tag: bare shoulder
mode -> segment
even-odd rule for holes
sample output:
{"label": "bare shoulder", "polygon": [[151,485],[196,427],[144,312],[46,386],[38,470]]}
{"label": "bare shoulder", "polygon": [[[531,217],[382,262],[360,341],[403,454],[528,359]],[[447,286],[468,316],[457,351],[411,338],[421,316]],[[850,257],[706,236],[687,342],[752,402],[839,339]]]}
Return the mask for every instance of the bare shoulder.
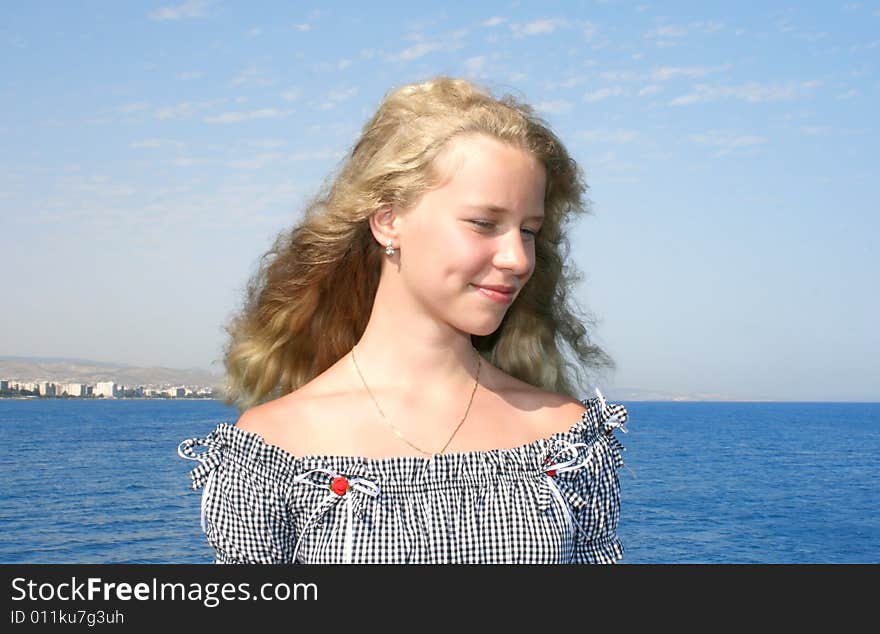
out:
{"label": "bare shoulder", "polygon": [[547,436],[557,433],[568,432],[582,417],[586,409],[581,402],[567,395],[540,390],[538,396],[544,404],[540,411],[539,422],[543,436]]}
{"label": "bare shoulder", "polygon": [[586,409],[580,401],[567,395],[545,390],[510,377],[505,383],[506,392],[513,395],[510,400],[519,410],[528,412],[535,432],[542,438],[556,433],[569,431],[581,418]]}
{"label": "bare shoulder", "polygon": [[291,453],[296,453],[299,449],[293,439],[306,435],[307,422],[310,418],[310,400],[304,395],[294,392],[251,408],[241,414],[235,426],[245,431],[257,434],[268,444],[280,447]]}

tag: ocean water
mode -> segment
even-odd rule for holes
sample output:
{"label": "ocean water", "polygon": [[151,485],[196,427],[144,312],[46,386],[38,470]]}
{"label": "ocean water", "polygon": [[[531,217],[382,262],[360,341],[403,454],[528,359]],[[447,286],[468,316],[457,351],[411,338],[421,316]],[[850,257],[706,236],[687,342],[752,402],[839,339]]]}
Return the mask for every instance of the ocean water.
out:
{"label": "ocean water", "polygon": [[[814,403],[708,403],[627,402],[629,434],[616,433],[626,448],[621,476],[622,506],[618,533],[625,545],[625,563],[879,563],[880,555],[880,404]],[[130,400],[106,401],[46,400],[0,400],[0,563],[209,563],[213,557],[199,526],[200,492],[191,491],[187,472],[197,463],[180,459],[175,451],[181,439],[207,434],[218,422],[235,422],[235,410],[216,401]]]}

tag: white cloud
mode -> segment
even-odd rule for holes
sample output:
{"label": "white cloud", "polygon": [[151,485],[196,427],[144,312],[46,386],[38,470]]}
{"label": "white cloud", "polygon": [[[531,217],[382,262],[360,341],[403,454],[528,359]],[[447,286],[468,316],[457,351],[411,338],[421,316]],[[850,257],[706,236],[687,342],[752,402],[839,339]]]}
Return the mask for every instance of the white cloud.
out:
{"label": "white cloud", "polygon": [[395,61],[410,61],[421,57],[433,51],[440,49],[441,47],[440,42],[422,42],[411,47],[405,49],[399,53],[388,56],[388,59]]}
{"label": "white cloud", "polygon": [[260,86],[269,86],[275,83],[274,80],[266,78],[266,72],[262,70],[254,68],[249,68],[241,71],[235,76],[231,82],[231,86],[237,86],[245,84]]}
{"label": "white cloud", "polygon": [[555,90],[559,88],[572,88],[587,82],[590,78],[584,74],[570,77],[559,82],[551,81],[545,82],[545,87],[549,90]]}
{"label": "white cloud", "polygon": [[163,7],[149,14],[149,18],[157,21],[178,20],[205,17],[209,2],[208,0],[188,0],[182,4],[175,7]]}
{"label": "white cloud", "polygon": [[452,32],[440,35],[436,38],[432,40],[425,40],[420,33],[409,34],[406,39],[414,40],[417,43],[405,49],[399,53],[395,54],[386,54],[385,59],[389,61],[410,61],[421,57],[436,50],[449,51],[460,50],[464,45],[463,39],[469,34],[468,29],[459,29]]}
{"label": "white cloud", "polygon": [[264,149],[273,149],[277,148],[282,147],[288,143],[284,140],[280,139],[265,139],[261,140],[257,140],[249,141],[248,144],[249,146]]}
{"label": "white cloud", "polygon": [[301,32],[307,32],[311,31],[313,27],[310,24],[306,23],[301,23],[293,25],[295,29]]}
{"label": "white cloud", "polygon": [[609,130],[594,129],[590,130],[584,130],[578,133],[579,137],[587,142],[608,143],[629,143],[635,140],[637,136],[637,132],[633,130]]}
{"label": "white cloud", "polygon": [[756,82],[748,82],[738,86],[712,86],[704,84],[697,84],[691,93],[677,97],[670,101],[670,105],[679,106],[728,98],[738,99],[750,103],[769,102],[795,99],[800,96],[804,90],[808,90],[814,86],[813,82],[805,82],[799,85],[792,82],[781,84],[767,85]]}
{"label": "white cloud", "polygon": [[138,149],[145,148],[152,149],[171,146],[172,147],[181,147],[184,145],[182,142],[170,139],[153,138],[131,142],[130,147],[134,149]]}
{"label": "white cloud", "polygon": [[652,39],[658,39],[677,38],[684,37],[688,32],[685,27],[673,25],[662,25],[650,31],[645,36]]}
{"label": "white cloud", "polygon": [[619,86],[604,88],[584,94],[584,101],[591,103],[597,102],[612,97],[624,94],[623,90]]}
{"label": "white cloud", "polygon": [[581,28],[585,37],[589,39],[593,37],[597,31],[597,27],[590,22],[586,21],[579,24]]}
{"label": "white cloud", "polygon": [[568,26],[568,20],[557,18],[546,18],[526,23],[523,25],[512,25],[513,31],[527,35],[534,35],[551,33],[558,28]]}
{"label": "white cloud", "polygon": [[163,120],[188,118],[197,112],[211,107],[217,103],[215,100],[210,102],[197,102],[195,103],[185,102],[171,106],[162,107],[157,110],[155,114],[156,118]]}
{"label": "white cloud", "polygon": [[850,47],[850,52],[855,53],[864,50],[871,50],[877,48],[880,44],[880,40],[874,40],[866,44],[855,44]]}
{"label": "white cloud", "polygon": [[846,10],[855,10],[859,9],[863,7],[863,4],[859,2],[855,2],[853,3],[846,3],[843,8]]}
{"label": "white cloud", "polygon": [[700,21],[692,23],[689,26],[694,29],[707,33],[713,33],[718,31],[722,29],[724,25],[722,23],[710,20],[708,21]]}
{"label": "white cloud", "polygon": [[497,16],[493,16],[493,17],[486,20],[482,23],[483,26],[490,27],[498,26],[499,25],[506,21],[506,18],[501,17]]}
{"label": "white cloud", "polygon": [[835,99],[842,100],[847,100],[857,96],[858,92],[854,89],[851,89],[843,93],[836,95]]}
{"label": "white cloud", "polygon": [[829,134],[832,132],[832,128],[828,126],[805,126],[800,129],[803,134],[814,136],[824,136]]}
{"label": "white cloud", "polygon": [[325,74],[333,72],[339,72],[351,66],[352,62],[350,59],[340,59],[342,60],[330,61],[324,61],[318,62],[313,65],[313,69],[322,74]]}
{"label": "white cloud", "polygon": [[349,100],[358,94],[359,90],[356,86],[353,86],[348,88],[331,90],[328,94],[327,98],[331,101],[337,102],[337,103]]}
{"label": "white cloud", "polygon": [[796,27],[792,23],[792,19],[789,17],[783,17],[776,21],[776,25],[779,31],[785,33],[795,31]]}
{"label": "white cloud", "polygon": [[679,77],[695,78],[702,77],[712,71],[705,67],[663,67],[656,69],[652,74],[653,81],[667,81]]}
{"label": "white cloud", "polygon": [[272,163],[276,162],[284,156],[279,153],[265,153],[246,159],[240,159],[230,162],[229,166],[234,169],[247,170],[254,170],[261,169]]}
{"label": "white cloud", "polygon": [[65,184],[75,191],[96,194],[103,198],[108,198],[127,197],[137,193],[137,189],[133,186],[129,184],[116,182],[110,177],[102,174],[96,174],[84,179],[64,179]]}
{"label": "white cloud", "polygon": [[149,108],[150,104],[146,102],[137,102],[135,103],[125,104],[119,107],[119,112],[126,114],[130,114],[134,112],[137,112],[145,110]]}
{"label": "white cloud", "polygon": [[537,111],[552,114],[561,114],[569,111],[573,104],[567,100],[559,99],[560,100],[543,101],[536,104],[535,107]]}
{"label": "white cloud", "polygon": [[203,77],[203,72],[193,71],[189,71],[187,72],[181,72],[176,74],[175,77],[176,79],[184,81],[196,79]]}
{"label": "white cloud", "polygon": [[290,89],[281,93],[281,97],[286,101],[294,101],[298,99],[300,94],[298,89]]}
{"label": "white cloud", "polygon": [[260,110],[248,111],[227,112],[221,114],[204,118],[204,122],[213,124],[216,123],[225,124],[257,119],[274,118],[279,118],[289,115],[290,111],[282,111],[272,108],[258,109]]}
{"label": "white cloud", "polygon": [[629,162],[620,160],[615,151],[609,151],[596,157],[589,162],[595,166],[600,166],[610,171],[619,172],[631,171],[636,167],[634,164]]}
{"label": "white cloud", "polygon": [[256,37],[262,34],[262,30],[258,27],[254,27],[247,31],[246,35],[249,37]]}
{"label": "white cloud", "polygon": [[486,64],[486,56],[476,56],[467,59],[464,64],[467,74],[471,76],[479,75],[485,68]]}
{"label": "white cloud", "polygon": [[554,32],[558,29],[570,29],[577,28],[581,29],[585,38],[590,40],[597,31],[596,25],[588,21],[572,21],[562,18],[544,18],[525,23],[519,23],[511,24],[510,28],[514,35],[518,37],[549,34]]}
{"label": "white cloud", "polygon": [[810,42],[816,42],[824,39],[828,37],[828,32],[801,32],[796,35],[798,38],[806,40]]}
{"label": "white cloud", "polygon": [[351,99],[358,94],[359,89],[353,86],[353,87],[332,90],[327,94],[326,101],[322,103],[319,107],[322,110],[328,110],[336,107],[338,104]]}
{"label": "white cloud", "polygon": [[203,162],[199,159],[189,158],[190,157],[185,158],[181,157],[182,158],[177,158],[170,161],[171,164],[176,167],[190,167],[198,163]]}
{"label": "white cloud", "polygon": [[646,86],[639,90],[638,95],[641,97],[646,96],[660,92],[663,90],[662,86],[655,84],[651,84]]}
{"label": "white cloud", "polygon": [[763,137],[755,135],[744,135],[722,130],[713,130],[704,134],[692,135],[691,139],[700,144],[716,148],[718,156],[729,154],[735,151],[754,147],[765,144],[767,139]]}
{"label": "white cloud", "polygon": [[343,157],[347,153],[343,150],[308,150],[306,151],[302,151],[289,155],[288,159],[295,161],[310,161],[333,160],[337,160]]}
{"label": "white cloud", "polygon": [[601,79],[611,82],[624,81],[631,81],[639,79],[639,75],[631,71],[604,71],[599,74]]}

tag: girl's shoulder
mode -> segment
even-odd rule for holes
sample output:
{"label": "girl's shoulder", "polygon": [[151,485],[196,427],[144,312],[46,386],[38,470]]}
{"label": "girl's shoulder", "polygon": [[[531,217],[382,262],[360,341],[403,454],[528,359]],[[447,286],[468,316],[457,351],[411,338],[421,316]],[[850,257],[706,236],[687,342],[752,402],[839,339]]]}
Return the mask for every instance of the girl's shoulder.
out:
{"label": "girl's shoulder", "polygon": [[[289,394],[245,411],[234,426],[258,435],[268,444],[276,446],[293,455],[358,455],[372,457],[391,457],[409,449],[397,440],[372,400],[364,395],[352,395],[339,390],[329,381],[317,380]],[[586,409],[584,403],[566,395],[543,390],[508,376],[499,370],[491,389],[481,389],[473,403],[450,451],[467,451],[500,449],[518,446],[570,430],[573,423],[581,419]],[[436,421],[459,420],[466,403],[451,404],[448,413],[433,405],[415,406],[409,410],[395,402],[384,407],[397,415],[390,419],[416,423],[406,428],[417,431],[419,425],[429,426]]]}

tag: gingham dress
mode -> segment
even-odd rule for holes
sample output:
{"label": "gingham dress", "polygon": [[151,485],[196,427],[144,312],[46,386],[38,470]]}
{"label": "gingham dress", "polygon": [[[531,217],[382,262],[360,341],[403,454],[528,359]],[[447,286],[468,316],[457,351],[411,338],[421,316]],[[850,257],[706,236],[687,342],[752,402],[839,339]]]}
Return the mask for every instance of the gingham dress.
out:
{"label": "gingham dress", "polygon": [[622,405],[608,404],[597,389],[598,397],[581,400],[587,411],[566,431],[514,448],[416,457],[296,456],[243,429],[222,422],[207,437],[186,439],[178,447],[179,455],[201,463],[189,473],[194,491],[202,486],[202,528],[220,563],[612,563],[623,557],[623,547],[616,534],[620,509],[619,467],[623,466],[622,446],[612,432],[619,427],[625,432],[626,410]]}

